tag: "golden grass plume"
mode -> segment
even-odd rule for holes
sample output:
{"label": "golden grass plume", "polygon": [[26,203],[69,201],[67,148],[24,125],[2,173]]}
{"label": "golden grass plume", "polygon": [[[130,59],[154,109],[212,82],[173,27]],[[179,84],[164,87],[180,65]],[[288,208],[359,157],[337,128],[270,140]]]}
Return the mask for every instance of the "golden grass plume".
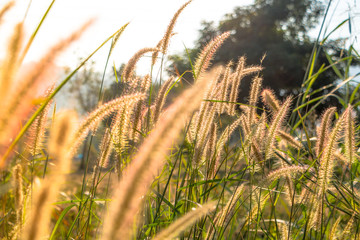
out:
{"label": "golden grass plume", "polygon": [[173,103],[159,123],[142,145],[139,150],[138,154],[134,158],[132,162],[125,171],[121,180],[113,196],[114,201],[111,204],[112,211],[106,218],[104,222],[104,240],[117,239],[121,236],[126,240],[130,235],[131,225],[133,225],[134,217],[139,210],[141,201],[157,172],[164,165],[164,155],[168,150],[172,143],[178,136],[179,132],[183,126],[183,121],[187,119],[194,110],[199,106],[202,99],[204,89],[206,89],[207,81],[200,79],[193,87],[186,91]]}
{"label": "golden grass plume", "polygon": [[153,66],[156,62],[159,51],[160,51],[164,54],[166,54],[169,44],[171,36],[173,35],[173,30],[177,21],[178,18],[181,13],[192,1],[193,0],[190,0],[181,6],[174,15],[169,24],[163,37],[159,42],[156,47],[158,50],[153,52],[152,59],[152,64]]}
{"label": "golden grass plume", "polygon": [[122,73],[122,77],[121,75],[122,80],[126,82],[130,82],[133,77],[136,64],[143,55],[149,52],[153,52],[159,50],[155,48],[144,48],[142,49],[141,49],[132,56],[126,65]]}
{"label": "golden grass plume", "polygon": [[68,151],[74,135],[75,126],[74,122],[76,122],[77,118],[75,113],[70,111],[58,113],[51,131],[51,136],[49,142],[49,151],[55,160],[55,165],[52,174],[43,181],[35,181],[38,183],[34,189],[34,198],[30,213],[29,219],[25,223],[25,228],[22,234],[22,239],[27,240],[35,240],[40,239],[48,235],[52,208],[52,203],[56,201],[59,188],[64,180],[65,175],[69,172],[71,159]]}
{"label": "golden grass plume", "polygon": [[187,213],[183,216],[178,219],[174,222],[168,227],[155,236],[154,240],[169,240],[173,239],[178,236],[181,232],[185,231],[188,227],[192,226],[198,220],[203,217],[211,211],[214,210],[216,205],[212,202],[210,202],[203,205],[198,207],[198,208]]}
{"label": "golden grass plume", "polygon": [[208,67],[216,51],[222,44],[230,35],[230,32],[226,32],[216,37],[205,46],[201,52],[195,63],[194,68],[195,79],[198,79],[201,73],[205,71]]}

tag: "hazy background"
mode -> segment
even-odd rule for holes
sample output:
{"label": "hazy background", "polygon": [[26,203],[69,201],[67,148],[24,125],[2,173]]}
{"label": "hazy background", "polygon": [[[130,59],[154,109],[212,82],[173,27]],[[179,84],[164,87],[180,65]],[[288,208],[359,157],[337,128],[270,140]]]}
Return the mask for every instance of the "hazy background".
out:
{"label": "hazy background", "polygon": [[[24,61],[25,67],[31,67],[33,62],[37,61],[50,47],[77,29],[84,23],[90,19],[95,18],[95,23],[86,31],[84,35],[59,57],[56,63],[58,72],[62,80],[65,75],[64,69],[73,70],[79,64],[81,58],[85,58],[92,52],[107,38],[127,22],[131,22],[120,38],[110,59],[105,80],[105,86],[110,86],[114,81],[112,65],[119,69],[120,65],[127,62],[139,49],[146,47],[154,47],[162,37],[173,15],[186,1],[182,0],[131,0],[127,1],[107,0],[56,0]],[[183,53],[185,45],[189,49],[194,47],[194,43],[199,37],[199,31],[202,27],[201,21],[214,21],[216,25],[225,14],[233,12],[234,7],[254,4],[253,0],[194,0],[180,15],[174,30],[177,34],[171,39],[168,55]],[[90,60],[93,62],[91,71],[95,72],[89,79],[95,81],[77,82],[77,78],[87,79],[80,74],[75,76],[56,97],[58,108],[74,106],[78,106],[78,98],[85,96],[84,102],[92,102],[92,94],[96,104],[99,84],[110,46],[110,41]],[[30,4],[29,10],[25,20],[25,26],[27,39],[37,26],[52,0],[18,0],[15,7],[6,15],[0,29],[0,59],[4,56],[7,40],[11,35],[15,24],[24,18],[26,10]],[[351,35],[347,23],[333,34],[332,38],[344,37],[354,43],[355,50],[360,48],[356,38],[359,32],[358,24],[360,8],[357,0],[337,0],[331,2],[331,6],[322,36],[334,29],[337,25],[350,16],[352,20],[351,24],[352,28]],[[149,73],[150,67],[150,57],[143,57],[137,65],[137,74],[142,75]],[[319,32],[319,26],[309,32],[311,37],[316,38]],[[154,80],[157,75],[159,66],[155,65]],[[9,1],[0,1],[0,7],[7,3]],[[72,91],[72,85],[81,87]],[[326,0],[322,2],[326,5],[330,2]],[[54,76],[54,80],[58,79],[59,84],[59,76]],[[359,68],[357,68],[351,72],[358,72]],[[165,66],[169,63],[165,62]]]}
{"label": "hazy background", "polygon": [[[122,36],[112,56],[110,63],[115,62],[117,67],[128,60],[136,51],[144,47],[153,47],[161,38],[170,20],[179,7],[187,1],[181,0],[136,0],[126,1],[104,0],[59,0],[56,1],[30,50],[25,62],[35,61],[54,43],[68,35],[75,30],[90,18],[97,18],[96,22],[83,36],[81,40],[77,42],[59,58],[57,65],[62,66],[68,66],[72,67],[79,62],[79,58],[84,58],[89,54],[110,35],[130,20],[130,24]],[[224,14],[231,12],[234,7],[251,4],[253,0],[221,0],[194,0],[183,12],[179,18],[175,30],[178,34],[172,38],[169,54],[182,51],[184,46],[191,47],[197,38],[201,20],[218,22]],[[330,11],[332,18],[329,30],[348,17],[350,8],[353,15],[359,13],[359,6],[356,0],[339,0],[333,1]],[[23,19],[29,0],[18,0],[14,9],[5,18],[4,24],[0,27],[0,35],[7,36],[11,34],[14,24]],[[28,36],[33,31],[51,2],[50,0],[33,0],[25,22]],[[107,44],[93,59],[98,70],[103,69],[109,46]],[[138,74],[147,73],[150,65],[143,59],[138,66]],[[350,34],[346,25],[337,31],[334,37]],[[359,31],[355,21],[352,25],[354,37]],[[311,35],[316,37],[319,29],[312,30]],[[2,37],[0,43],[3,48],[6,38]],[[1,50],[0,57],[5,52]],[[6,3],[2,1],[0,6]]]}

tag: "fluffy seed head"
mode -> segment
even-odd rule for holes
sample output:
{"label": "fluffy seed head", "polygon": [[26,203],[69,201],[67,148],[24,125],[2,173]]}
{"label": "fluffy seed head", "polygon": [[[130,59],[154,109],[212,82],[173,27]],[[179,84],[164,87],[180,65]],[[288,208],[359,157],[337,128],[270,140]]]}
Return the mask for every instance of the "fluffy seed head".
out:
{"label": "fluffy seed head", "polygon": [[23,178],[22,180],[23,173],[23,169],[21,165],[22,164],[17,164],[13,169],[13,173],[14,191],[15,206],[16,214],[16,223],[21,229],[22,223],[23,203],[24,198],[23,189]]}
{"label": "fluffy seed head", "polygon": [[215,154],[216,150],[217,132],[218,128],[216,122],[213,122],[211,127],[209,137],[209,141],[207,142],[205,154],[205,158],[208,164],[208,169],[207,167],[208,173],[208,178],[210,178],[210,179],[214,177],[216,173],[216,159]]}
{"label": "fluffy seed head", "polygon": [[265,105],[269,107],[271,111],[275,114],[280,108],[280,104],[273,91],[269,89],[264,89],[261,94],[262,100]]}
{"label": "fluffy seed head", "polygon": [[192,0],[189,1],[182,5],[174,15],[168,26],[166,31],[163,37],[159,42],[156,47],[159,50],[154,52],[152,56],[152,65],[154,65],[157,59],[157,57],[160,50],[164,55],[165,54],[166,54],[170,40],[173,34],[173,30],[175,26],[177,20],[182,11],[186,8],[186,6],[190,4]]}
{"label": "fluffy seed head", "polygon": [[80,125],[77,131],[74,139],[74,143],[72,145],[72,151],[74,154],[81,143],[85,138],[90,130],[95,128],[99,123],[102,119],[109,115],[113,112],[120,109],[123,105],[131,103],[135,103],[139,101],[144,98],[144,94],[135,93],[135,94],[124,96],[118,98],[108,102],[100,106],[92,112],[89,115]]}
{"label": "fluffy seed head", "polygon": [[283,176],[285,176],[289,175],[289,176],[294,174],[299,173],[305,172],[308,168],[309,167],[297,166],[286,166],[288,167],[283,167],[279,169],[272,171],[267,177],[268,180],[273,181]]}
{"label": "fluffy seed head", "polygon": [[156,124],[160,116],[160,114],[165,103],[166,95],[174,80],[174,78],[169,78],[161,87],[155,102],[154,116],[153,123]]}
{"label": "fluffy seed head", "polygon": [[339,216],[333,225],[331,229],[331,231],[329,235],[329,240],[335,240],[336,238],[336,234],[338,226],[341,220],[341,216],[340,218]]}
{"label": "fluffy seed head", "polygon": [[141,196],[144,196],[154,177],[163,165],[164,155],[168,150],[182,128],[184,119],[187,119],[194,110],[199,106],[203,96],[203,92],[206,88],[208,83],[202,79],[198,79],[200,80],[191,88],[183,93],[168,110],[165,116],[161,118],[159,123],[142,145],[139,150],[138,154],[134,158],[131,165],[125,171],[113,198],[114,200],[111,205],[112,212],[106,217],[104,225],[104,240],[119,239],[120,233],[122,238],[128,239],[133,225],[133,220],[141,205]]}
{"label": "fluffy seed head", "polygon": [[111,153],[113,146],[113,141],[111,140],[111,136],[109,128],[106,128],[102,141],[100,145],[100,156],[99,165],[102,167],[108,167],[108,163]]}
{"label": "fluffy seed head", "polygon": [[71,160],[71,155],[69,149],[73,139],[74,121],[76,121],[76,113],[69,111],[58,113],[57,115],[51,131],[49,143],[49,151],[51,155],[55,157],[53,169],[54,173],[47,176],[40,186],[35,187],[33,205],[31,210],[29,219],[26,223],[25,230],[21,239],[32,240],[43,239],[48,233],[49,227],[51,220],[52,203],[56,201],[59,189],[64,180],[64,174],[69,172]]}
{"label": "fluffy seed head", "polygon": [[135,106],[138,101],[139,100],[131,100],[133,101],[128,101],[123,103],[118,112],[111,126],[111,131],[112,139],[114,143],[114,147],[117,153],[121,155],[124,149],[125,150],[127,146],[127,140],[128,140],[131,127],[131,117]]}
{"label": "fluffy seed head", "polygon": [[194,79],[198,79],[201,73],[205,71],[208,67],[210,63],[210,62],[214,55],[216,51],[222,44],[230,35],[230,32],[226,32],[216,37],[204,47],[195,63],[194,70],[195,68],[195,74]]}
{"label": "fluffy seed head", "polygon": [[19,67],[19,57],[22,46],[23,40],[23,24],[19,22],[15,27],[13,35],[9,42],[8,51],[4,60],[3,59],[0,68],[0,100],[4,100],[5,95],[7,97],[9,92],[13,86],[14,82],[13,82],[15,75],[16,71]]}
{"label": "fluffy seed head", "polygon": [[53,125],[51,129],[51,133],[49,141],[49,154],[58,160],[56,161],[60,161],[66,165],[60,167],[57,171],[61,172],[65,171],[68,167],[69,162],[65,160],[69,154],[69,150],[71,149],[74,135],[77,123],[77,114],[72,111],[65,111],[57,114]]}
{"label": "fluffy seed head", "polygon": [[10,1],[1,9],[0,10],[0,25],[2,20],[2,19],[6,12],[7,12],[13,7],[15,2],[14,1]]}
{"label": "fluffy seed head", "polygon": [[136,66],[136,64],[139,60],[145,53],[157,51],[159,49],[153,48],[143,48],[134,54],[132,58],[129,60],[124,69],[122,73],[122,77],[123,81],[127,82],[132,80],[134,74],[134,70]]}
{"label": "fluffy seed head", "polygon": [[[49,82],[48,75],[53,68],[52,67],[54,61],[59,54],[63,51],[72,43],[79,38],[84,31],[88,28],[92,21],[90,21],[83,25],[79,30],[75,32],[67,38],[61,41],[49,50],[47,54],[28,72],[24,74],[19,83],[14,85],[7,95],[11,96],[10,100],[6,102],[6,106],[0,108],[0,145],[9,145],[9,139],[15,137],[19,130],[21,125],[20,123],[25,119],[32,110],[34,106],[33,102],[34,98],[34,93],[36,93],[43,88],[46,84],[45,80]],[[3,165],[4,158],[1,159],[0,166]],[[21,62],[20,58],[19,62]]]}
{"label": "fluffy seed head", "polygon": [[[52,101],[50,101],[41,113],[35,120],[30,128],[28,138],[26,143],[28,150],[33,158],[35,156],[39,154],[40,154],[43,147],[45,135],[45,128],[47,121],[48,112],[50,108]],[[47,98],[52,92],[55,86],[51,86],[46,92],[44,97]]]}
{"label": "fluffy seed head", "polygon": [[215,209],[215,204],[212,202],[205,204],[190,212],[189,212],[174,222],[167,228],[162,231],[157,235],[155,236],[154,240],[170,240],[175,238],[182,232],[192,225],[201,218],[203,217],[210,212]]}
{"label": "fluffy seed head", "polygon": [[265,140],[265,160],[269,159],[272,155],[275,141],[275,137],[277,136],[278,132],[281,127],[290,108],[291,103],[292,99],[291,97],[288,97],[284,102],[279,110],[274,116],[270,124],[269,128],[268,133]]}
{"label": "fluffy seed head", "polygon": [[243,193],[244,187],[244,185],[239,185],[241,186],[238,186],[230,197],[226,204],[221,211],[218,212],[215,217],[214,220],[215,227],[212,227],[208,229],[207,235],[205,239],[214,239],[215,232],[216,228],[224,226],[227,222],[231,220],[231,216],[233,216],[235,209],[236,204],[240,198]]}
{"label": "fluffy seed head", "polygon": [[351,231],[352,226],[354,222],[354,219],[356,214],[355,211],[346,225],[342,233],[342,237],[346,239],[350,239]]}
{"label": "fluffy seed head", "polygon": [[119,38],[124,31],[127,26],[128,26],[129,22],[127,23],[118,30],[112,41],[112,42],[111,48],[109,54],[110,56],[112,52],[115,47],[116,44]]}
{"label": "fluffy seed head", "polygon": [[[238,62],[231,86],[230,97],[229,101],[232,102],[236,102],[238,94],[241,81],[243,76],[242,75],[243,70],[245,67],[245,57],[241,57]],[[230,104],[229,109],[229,115],[234,115],[236,106],[235,104]]]}
{"label": "fluffy seed head", "polygon": [[355,160],[356,153],[355,150],[355,120],[353,116],[354,115],[353,108],[350,104],[346,110],[346,113],[347,111],[345,122],[345,157],[348,159],[348,163],[351,165]]}
{"label": "fluffy seed head", "polygon": [[252,82],[250,93],[249,106],[250,104],[250,110],[248,118],[249,126],[251,126],[254,122],[255,124],[256,109],[256,105],[258,100],[259,94],[262,84],[262,78],[256,77],[255,77]]}
{"label": "fluffy seed head", "polygon": [[318,200],[314,201],[314,206],[312,210],[311,209],[309,224],[310,224],[310,228],[312,228],[317,231],[319,231],[321,227],[322,218],[323,212],[323,200],[322,202],[319,198]]}
{"label": "fluffy seed head", "polygon": [[282,139],[291,146],[297,149],[301,149],[302,148],[302,144],[289,134],[284,131],[280,130],[279,129],[278,133],[281,139]]}
{"label": "fluffy seed head", "polygon": [[347,114],[350,112],[345,111],[341,116],[334,127],[330,135],[320,159],[319,178],[318,182],[319,184],[319,190],[318,195],[321,200],[324,199],[325,195],[326,192],[333,173],[334,157],[335,148],[336,148],[339,136],[344,126],[344,121],[347,117]]}
{"label": "fluffy seed head", "polygon": [[[224,76],[221,82],[220,98],[217,100],[223,101],[227,101],[228,95],[228,91],[230,79],[232,71],[232,67],[233,63],[230,61],[227,65],[225,71]],[[218,105],[218,110],[220,114],[224,112],[227,107],[227,103],[223,102],[220,102]]]}
{"label": "fluffy seed head", "polygon": [[324,149],[331,127],[331,121],[336,110],[336,108],[334,107],[333,107],[326,109],[322,116],[321,120],[321,124],[319,128],[317,130],[317,136],[318,138],[316,144],[316,149],[315,149],[317,156],[321,156],[320,155]]}

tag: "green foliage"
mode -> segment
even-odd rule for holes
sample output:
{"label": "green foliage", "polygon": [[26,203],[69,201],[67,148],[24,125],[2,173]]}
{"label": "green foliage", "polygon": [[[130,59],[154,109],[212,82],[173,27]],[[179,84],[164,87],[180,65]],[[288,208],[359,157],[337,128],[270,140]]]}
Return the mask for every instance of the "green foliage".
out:
{"label": "green foliage", "polygon": [[[205,43],[220,33],[227,31],[231,32],[230,40],[225,42],[221,49],[217,52],[214,62],[223,64],[231,60],[236,61],[241,56],[246,56],[248,65],[257,65],[265,54],[265,58],[262,62],[263,69],[264,86],[269,87],[275,91],[277,95],[283,97],[289,94],[299,95],[302,91],[304,78],[308,72],[306,68],[309,59],[314,59],[314,71],[320,69],[324,63],[326,67],[349,55],[342,55],[350,52],[341,50],[341,41],[323,41],[315,57],[311,54],[316,41],[309,37],[308,31],[318,24],[319,19],[325,11],[321,1],[301,0],[257,0],[253,5],[235,8],[233,12],[225,15],[223,19],[216,25],[212,22],[204,22],[194,49],[189,49],[189,56],[185,53],[168,57],[172,63],[167,71],[172,74],[176,68],[181,73],[190,68],[189,59],[193,59]],[[339,78],[339,73],[344,74],[344,62],[336,63],[337,71],[327,70],[318,75],[311,88],[315,90],[333,83]],[[250,87],[250,80],[242,81],[240,93],[238,97],[241,102],[246,101],[247,91]],[[338,99],[328,97],[325,103],[339,106]],[[318,97],[334,88],[332,86],[326,89],[318,91],[313,97]],[[350,62],[351,66],[358,62]],[[331,63],[327,55],[331,56]]]}

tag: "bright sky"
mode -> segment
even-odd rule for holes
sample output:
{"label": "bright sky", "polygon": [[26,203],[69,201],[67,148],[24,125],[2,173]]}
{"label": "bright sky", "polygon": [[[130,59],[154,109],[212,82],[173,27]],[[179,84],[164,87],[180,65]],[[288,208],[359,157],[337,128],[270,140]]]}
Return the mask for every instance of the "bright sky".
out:
{"label": "bright sky", "polygon": [[[163,35],[170,20],[179,7],[187,1],[183,0],[129,0],[125,1],[115,0],[57,0],[47,18],[26,58],[26,62],[35,61],[53,44],[67,36],[84,22],[93,17],[97,19],[96,23],[84,34],[81,40],[76,43],[65,53],[61,57],[58,62],[58,66],[75,66],[81,57],[85,58],[89,54],[109,36],[129,20],[130,24],[121,37],[118,43],[110,61],[111,65],[115,61],[117,67],[128,60],[135,52],[144,47],[154,47]],[[191,48],[198,35],[201,20],[213,21],[218,22],[224,14],[232,11],[235,6],[251,4],[254,0],[194,0],[183,12],[179,18],[175,30],[178,34],[174,36],[170,46],[169,53],[181,52],[184,48],[184,44]],[[14,23],[21,20],[30,0],[16,0],[17,5],[11,13],[6,15],[5,22],[0,29],[0,46],[4,46],[4,35],[10,35]],[[33,0],[26,21],[27,35],[29,36],[50,4],[52,0]],[[359,8],[356,4],[357,0],[335,0],[333,4],[333,9],[339,4],[334,16],[333,24],[339,23],[347,17],[348,8],[352,8],[354,15]],[[98,70],[103,68],[110,45],[106,45],[94,58]],[[147,73],[150,65],[142,61],[139,65],[139,73]],[[348,34],[348,29],[344,28],[339,30],[339,34]],[[357,30],[353,22],[353,32]]]}
{"label": "bright sky", "polygon": [[[131,22],[119,40],[110,62],[115,61],[117,66],[129,59],[138,50],[145,47],[154,47],[162,37],[170,20],[179,7],[187,1],[183,0],[130,0],[126,1],[112,0],[57,0],[49,14],[25,61],[32,61],[38,59],[52,44],[68,35],[88,19],[95,17],[97,21],[83,36],[81,40],[74,44],[71,49],[58,60],[58,65],[73,65],[79,62],[79,57],[85,57],[90,53],[109,36],[128,21]],[[202,19],[218,21],[226,13],[231,11],[238,4],[250,4],[252,0],[237,1],[233,0],[212,1],[206,0],[194,0],[183,12],[179,18],[175,30],[178,34],[171,40],[170,52],[178,52],[184,50],[183,43],[188,47],[192,46],[197,34]],[[50,0],[33,0],[26,22],[27,34],[30,35],[51,2]],[[23,17],[29,0],[18,0],[16,9],[4,19],[8,22],[4,31],[0,30],[0,36],[4,32],[11,32],[12,24]],[[108,44],[94,59],[97,63],[97,67],[102,68],[105,62],[109,46]]]}

